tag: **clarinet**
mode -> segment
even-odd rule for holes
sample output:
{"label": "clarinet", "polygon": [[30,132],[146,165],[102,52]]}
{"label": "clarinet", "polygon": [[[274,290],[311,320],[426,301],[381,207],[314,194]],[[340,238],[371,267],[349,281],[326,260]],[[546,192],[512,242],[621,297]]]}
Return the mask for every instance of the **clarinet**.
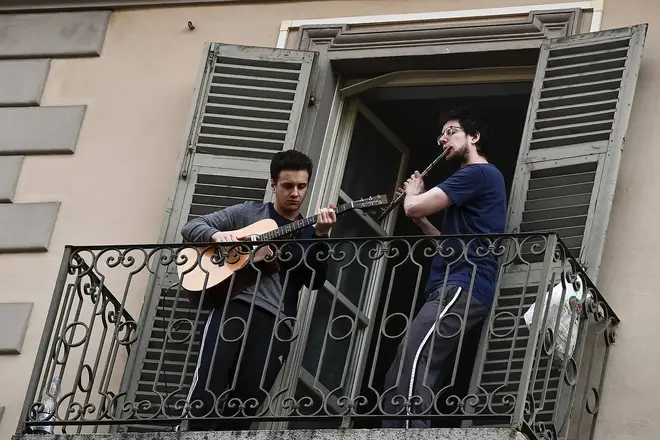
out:
{"label": "clarinet", "polygon": [[[403,200],[405,195],[405,191],[394,199],[377,219],[377,221],[381,221],[393,209]],[[422,178],[435,167],[440,161],[449,152],[450,148],[447,148],[435,159],[431,162],[421,174]]]}

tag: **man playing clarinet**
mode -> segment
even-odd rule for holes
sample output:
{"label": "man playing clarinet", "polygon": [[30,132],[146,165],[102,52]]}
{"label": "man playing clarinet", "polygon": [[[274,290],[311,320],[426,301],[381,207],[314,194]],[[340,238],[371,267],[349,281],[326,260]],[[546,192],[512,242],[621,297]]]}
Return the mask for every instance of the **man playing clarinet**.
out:
{"label": "man playing clarinet", "polygon": [[[497,257],[488,252],[488,244],[485,240],[449,239],[443,242],[444,249],[451,248],[455,252],[450,256],[435,255],[424,292],[424,303],[398,348],[397,355],[386,376],[383,398],[383,407],[387,415],[418,415],[438,413],[435,407],[443,402],[436,394],[444,380],[453,373],[458,345],[461,335],[482,324],[491,309],[495,292],[497,268]],[[506,216],[506,193],[504,179],[500,171],[486,159],[485,150],[487,137],[485,124],[467,109],[453,110],[440,121],[443,125],[437,143],[447,152],[446,159],[457,164],[460,169],[439,184],[426,191],[421,174],[417,170],[399,191],[405,191],[404,212],[429,236],[476,234],[499,234],[504,232]],[[383,427],[407,427],[428,428],[432,425],[428,419],[384,420]],[[445,213],[441,231],[431,224],[427,217],[441,211]]]}

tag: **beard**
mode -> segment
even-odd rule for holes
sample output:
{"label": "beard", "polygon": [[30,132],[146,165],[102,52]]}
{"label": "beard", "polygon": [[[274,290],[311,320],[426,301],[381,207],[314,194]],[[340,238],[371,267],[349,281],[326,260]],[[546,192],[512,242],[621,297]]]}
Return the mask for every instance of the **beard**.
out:
{"label": "beard", "polygon": [[459,165],[463,165],[467,160],[468,156],[468,148],[466,144],[462,146],[457,148],[453,148],[453,150],[446,159],[451,163]]}

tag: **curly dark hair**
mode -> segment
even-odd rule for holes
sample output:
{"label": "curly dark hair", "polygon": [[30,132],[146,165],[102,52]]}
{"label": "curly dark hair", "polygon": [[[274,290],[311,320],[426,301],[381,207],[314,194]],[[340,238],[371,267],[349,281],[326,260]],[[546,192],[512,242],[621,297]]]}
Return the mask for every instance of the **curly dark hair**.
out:
{"label": "curly dark hair", "polygon": [[311,159],[308,156],[301,152],[296,150],[287,150],[276,153],[273,157],[270,164],[270,171],[271,177],[274,181],[278,180],[281,171],[286,170],[295,171],[306,170],[308,173],[310,181],[311,180],[313,168],[313,164]]}
{"label": "curly dark hair", "polygon": [[484,120],[471,108],[467,107],[460,107],[449,110],[439,118],[439,124],[441,128],[448,121],[453,120],[457,120],[467,135],[473,136],[480,135],[478,142],[476,143],[477,151],[481,156],[485,156],[488,145],[488,127]]}

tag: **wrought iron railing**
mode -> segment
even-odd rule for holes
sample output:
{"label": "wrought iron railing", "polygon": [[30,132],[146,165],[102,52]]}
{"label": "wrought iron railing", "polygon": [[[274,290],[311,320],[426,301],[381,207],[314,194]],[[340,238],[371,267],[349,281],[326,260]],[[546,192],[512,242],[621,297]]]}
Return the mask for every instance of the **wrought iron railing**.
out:
{"label": "wrought iron railing", "polygon": [[[407,424],[426,419],[434,426],[511,426],[538,438],[580,438],[594,429],[608,354],[618,319],[556,234],[482,236],[422,237],[390,237],[266,242],[234,244],[238,248],[194,247],[185,244],[66,247],[17,434],[39,431],[53,433],[170,430],[252,428],[296,429],[303,427],[379,427],[385,420]],[[492,309],[477,326],[469,317],[482,306],[472,280],[464,293],[467,306],[435,317],[442,324],[453,320],[454,334],[444,334],[440,324],[421,341],[431,348],[456,344],[455,356],[444,363],[440,380],[429,384],[431,367],[417,374],[424,386],[412,392],[404,381],[407,368],[394,363],[399,345],[408,353],[415,340],[412,322],[424,302],[436,298],[443,310],[453,292],[445,288],[427,298],[423,289],[431,260],[439,255],[450,261],[449,277],[460,263],[475,275],[486,259],[497,260],[496,293]],[[270,291],[268,305],[252,296],[234,297],[243,287]],[[221,272],[243,261],[246,266],[216,285]],[[199,350],[204,337],[208,355],[198,370]],[[273,254],[258,262],[253,259],[267,246]],[[296,280],[309,284],[298,294]],[[217,376],[202,381],[208,368]],[[211,309],[215,318],[206,329]],[[194,380],[198,391],[189,393]]]}

